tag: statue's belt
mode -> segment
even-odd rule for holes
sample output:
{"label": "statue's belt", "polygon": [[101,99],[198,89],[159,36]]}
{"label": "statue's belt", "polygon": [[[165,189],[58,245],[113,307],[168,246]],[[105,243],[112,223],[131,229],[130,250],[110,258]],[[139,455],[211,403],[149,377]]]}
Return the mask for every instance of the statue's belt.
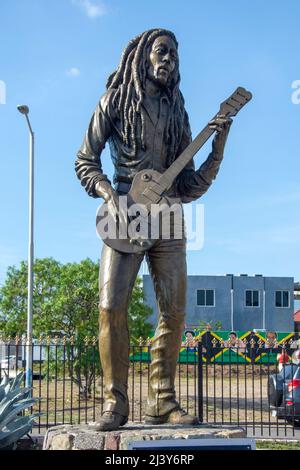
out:
{"label": "statue's belt", "polygon": [[116,191],[119,192],[124,193],[128,193],[131,187],[132,183],[124,182],[117,182],[116,186],[115,187]]}

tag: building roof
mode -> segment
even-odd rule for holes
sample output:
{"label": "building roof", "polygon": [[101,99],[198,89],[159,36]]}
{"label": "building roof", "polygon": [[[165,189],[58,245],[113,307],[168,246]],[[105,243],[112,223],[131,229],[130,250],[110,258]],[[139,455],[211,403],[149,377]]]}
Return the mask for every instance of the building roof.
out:
{"label": "building roof", "polygon": [[296,322],[300,322],[300,310],[299,310],[295,312],[294,315],[294,321]]}

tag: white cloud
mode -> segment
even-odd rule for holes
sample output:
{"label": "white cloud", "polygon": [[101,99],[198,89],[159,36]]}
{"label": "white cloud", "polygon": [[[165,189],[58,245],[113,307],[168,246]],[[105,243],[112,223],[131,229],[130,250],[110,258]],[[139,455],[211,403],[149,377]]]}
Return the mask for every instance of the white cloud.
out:
{"label": "white cloud", "polygon": [[85,13],[89,18],[93,19],[102,16],[106,13],[106,8],[102,1],[100,0],[93,1],[89,0],[72,0],[72,3],[79,6]]}
{"label": "white cloud", "polygon": [[80,70],[78,68],[74,67],[71,68],[66,72],[68,76],[72,77],[76,77],[80,75]]}

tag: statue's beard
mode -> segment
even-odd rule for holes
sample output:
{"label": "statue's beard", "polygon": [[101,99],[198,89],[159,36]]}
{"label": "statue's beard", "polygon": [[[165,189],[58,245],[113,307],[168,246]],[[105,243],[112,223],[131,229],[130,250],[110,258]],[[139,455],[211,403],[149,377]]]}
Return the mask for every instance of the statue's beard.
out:
{"label": "statue's beard", "polygon": [[156,76],[154,75],[158,73],[158,70],[151,73],[149,73],[149,64],[147,67],[147,79],[148,79],[154,84],[160,88],[166,90],[168,89],[169,90],[171,89],[171,85],[173,74],[173,72],[168,74],[168,77],[166,81],[162,81]]}
{"label": "statue's beard", "polygon": [[150,81],[158,87],[164,90],[164,91],[169,90],[171,89],[171,85],[172,77],[173,76],[169,75],[167,80],[165,81],[161,81],[159,78],[148,74],[147,77]]}
{"label": "statue's beard", "polygon": [[154,77],[150,77],[150,79],[154,84],[160,88],[164,89],[165,90],[169,88],[169,81],[170,81],[169,79],[165,82],[160,81],[159,79]]}

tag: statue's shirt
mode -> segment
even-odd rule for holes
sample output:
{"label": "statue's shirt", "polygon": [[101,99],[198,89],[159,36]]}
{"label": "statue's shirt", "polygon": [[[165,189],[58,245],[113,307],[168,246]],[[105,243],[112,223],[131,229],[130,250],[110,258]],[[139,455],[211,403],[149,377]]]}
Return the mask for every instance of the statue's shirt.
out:
{"label": "statue's shirt", "polygon": [[[101,155],[107,141],[109,142],[111,157],[115,168],[114,183],[122,182],[131,183],[136,173],[141,170],[149,168],[162,172],[178,157],[191,141],[191,133],[187,114],[184,123],[181,142],[175,155],[169,155],[165,134],[170,107],[169,98],[163,93],[158,99],[145,96],[141,109],[144,122],[144,139],[145,145],[143,149],[140,137],[142,129],[138,129],[137,148],[135,154],[125,143],[121,131],[121,123],[119,114],[114,103],[114,96],[115,90],[108,90],[102,97],[94,112],[76,160],[75,167],[77,175],[89,195],[94,197],[98,197],[95,191],[96,183],[107,178],[102,172]],[[211,153],[207,160],[198,171],[194,170],[193,159],[178,177],[176,183],[177,196],[180,196],[184,203],[196,199],[206,192],[217,172],[220,164],[220,159],[216,159]]]}

